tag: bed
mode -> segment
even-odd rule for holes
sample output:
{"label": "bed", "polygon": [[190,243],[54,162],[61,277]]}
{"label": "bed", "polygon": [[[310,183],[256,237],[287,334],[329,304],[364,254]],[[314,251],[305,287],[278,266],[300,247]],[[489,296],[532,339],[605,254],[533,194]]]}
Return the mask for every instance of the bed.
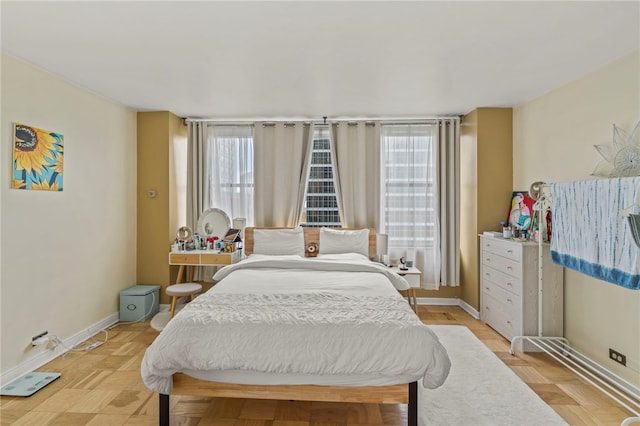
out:
{"label": "bed", "polygon": [[[245,249],[247,259],[219,270],[214,278],[218,283],[210,290],[196,298],[174,317],[146,351],[141,366],[143,381],[149,389],[160,394],[160,425],[169,425],[169,395],[215,396],[268,399],[409,404],[409,424],[417,425],[417,394],[418,380],[427,388],[439,387],[449,374],[450,362],[445,349],[431,330],[421,322],[398,291],[409,288],[405,280],[382,265],[369,260],[369,255],[375,252],[375,234],[372,230],[262,229],[246,228]],[[317,241],[319,254],[316,258],[305,257],[305,246]]]}

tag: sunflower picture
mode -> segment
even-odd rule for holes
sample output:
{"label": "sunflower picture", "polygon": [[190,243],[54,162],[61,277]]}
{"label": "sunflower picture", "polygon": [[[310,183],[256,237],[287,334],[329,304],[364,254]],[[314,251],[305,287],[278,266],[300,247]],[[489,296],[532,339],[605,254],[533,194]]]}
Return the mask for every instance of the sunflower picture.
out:
{"label": "sunflower picture", "polygon": [[16,189],[63,191],[63,154],[64,138],[61,134],[21,124],[15,122],[14,139],[13,176],[12,187]]}

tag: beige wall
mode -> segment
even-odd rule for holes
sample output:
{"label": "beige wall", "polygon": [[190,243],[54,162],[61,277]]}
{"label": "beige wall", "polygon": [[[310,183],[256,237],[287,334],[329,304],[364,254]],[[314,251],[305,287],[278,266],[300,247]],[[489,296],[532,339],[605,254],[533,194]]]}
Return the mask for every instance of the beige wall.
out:
{"label": "beige wall", "polygon": [[[138,205],[137,228],[138,232],[137,261],[137,278],[139,283],[161,285],[160,303],[170,303],[163,289],[175,280],[175,270],[173,277],[168,263],[168,253],[178,227],[186,223],[179,223],[186,210],[184,187],[186,183],[186,128],[179,117],[167,111],[138,113],[137,151],[138,155]],[[155,197],[149,197],[149,191],[155,191]]]}
{"label": "beige wall", "polygon": [[461,299],[477,310],[479,309],[479,266],[478,262],[479,250],[478,234],[488,230],[500,230],[500,222],[506,219],[512,188],[512,108],[478,108],[463,117],[461,125],[461,225],[460,251],[461,255]]}
{"label": "beige wall", "polygon": [[[3,373],[47,350],[43,347],[31,348],[31,337],[46,330],[64,340],[118,312],[118,291],[135,284],[136,208],[136,116],[135,112],[72,85],[10,56],[2,54],[1,140],[1,255],[1,369]],[[60,192],[13,190],[10,185],[14,121],[61,133],[64,137],[64,190]]]}
{"label": "beige wall", "polygon": [[460,143],[461,149],[460,178],[461,184],[460,195],[460,263],[461,298],[475,309],[479,311],[478,268],[478,168],[477,140],[478,130],[478,111],[474,110],[464,116],[461,122]]}
{"label": "beige wall", "polygon": [[[640,119],[640,53],[635,52],[603,68],[520,106],[514,109],[514,188],[528,188],[533,181],[554,182],[587,179],[600,159],[593,145],[612,142],[612,127],[614,123],[630,132]],[[565,335],[573,345],[636,384],[640,384],[640,291],[633,291],[595,279],[571,270],[565,270]],[[627,356],[627,369],[608,359],[608,348],[613,348]]]}

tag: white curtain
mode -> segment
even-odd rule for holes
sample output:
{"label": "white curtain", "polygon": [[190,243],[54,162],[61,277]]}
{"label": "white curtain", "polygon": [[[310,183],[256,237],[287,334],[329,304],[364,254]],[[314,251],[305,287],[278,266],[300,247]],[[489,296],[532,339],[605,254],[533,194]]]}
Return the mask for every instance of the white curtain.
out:
{"label": "white curtain", "polygon": [[332,150],[332,157],[337,200],[343,227],[368,228],[379,229],[380,181],[380,127],[378,122],[344,122],[331,124]]}
{"label": "white curtain", "polygon": [[253,226],[254,222],[254,160],[253,125],[219,125],[209,124],[209,130],[207,163],[208,189],[208,196],[211,201],[209,207],[221,208],[231,218],[245,218],[247,226]]}
{"label": "white curtain", "polygon": [[440,284],[448,286],[460,286],[460,280],[460,176],[460,118],[438,120],[438,163],[436,175],[438,180],[439,196],[439,214],[441,263]]}
{"label": "white curtain", "polygon": [[382,139],[383,165],[382,169],[383,195],[381,214],[383,224],[382,229],[388,236],[389,257],[396,260],[403,256],[414,261],[415,266],[422,271],[422,288],[437,290],[441,283],[453,286],[459,285],[459,236],[458,232],[459,210],[459,119],[433,121],[423,124],[394,124],[382,125]]}
{"label": "white curtain", "polygon": [[[198,219],[202,212],[209,207],[210,201],[209,197],[207,173],[208,144],[207,127],[207,122],[190,121],[187,123],[188,129],[188,143],[187,156],[188,160],[187,169],[187,225],[196,233]],[[216,269],[213,267],[201,267],[195,269],[193,280],[202,281],[211,282]]]}
{"label": "white curtain", "polygon": [[[253,149],[252,126],[247,124],[234,126],[218,125],[201,121],[188,121],[187,205],[187,225],[197,232],[197,223],[200,216],[206,209],[213,207],[223,210],[230,218],[239,217],[247,218],[247,224],[253,224]],[[216,267],[198,267],[193,277],[197,281],[211,282]]]}
{"label": "white curtain", "polygon": [[255,185],[254,210],[255,226],[295,227],[299,224],[301,217],[312,146],[313,130],[313,125],[301,122],[291,123],[279,122],[275,123],[256,123],[254,129],[255,173],[254,177]]}
{"label": "white curtain", "polygon": [[207,152],[208,143],[206,122],[188,121],[188,147],[187,154],[188,158],[187,171],[187,221],[186,225],[190,227],[195,231],[198,219],[201,213],[210,206],[207,178],[207,170],[206,166],[208,157]]}

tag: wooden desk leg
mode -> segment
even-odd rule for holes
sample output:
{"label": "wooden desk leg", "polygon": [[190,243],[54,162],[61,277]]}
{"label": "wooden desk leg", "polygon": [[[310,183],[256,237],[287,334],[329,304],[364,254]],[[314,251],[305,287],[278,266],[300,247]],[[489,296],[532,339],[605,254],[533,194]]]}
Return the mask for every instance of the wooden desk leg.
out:
{"label": "wooden desk leg", "polygon": [[170,318],[173,318],[175,314],[175,312],[177,301],[177,296],[172,296],[171,300],[170,311]]}
{"label": "wooden desk leg", "polygon": [[188,282],[193,282],[194,268],[194,266],[188,266]]}
{"label": "wooden desk leg", "polygon": [[184,271],[185,265],[179,265],[179,268],[176,279],[176,284],[180,283],[182,279],[182,276]]}

